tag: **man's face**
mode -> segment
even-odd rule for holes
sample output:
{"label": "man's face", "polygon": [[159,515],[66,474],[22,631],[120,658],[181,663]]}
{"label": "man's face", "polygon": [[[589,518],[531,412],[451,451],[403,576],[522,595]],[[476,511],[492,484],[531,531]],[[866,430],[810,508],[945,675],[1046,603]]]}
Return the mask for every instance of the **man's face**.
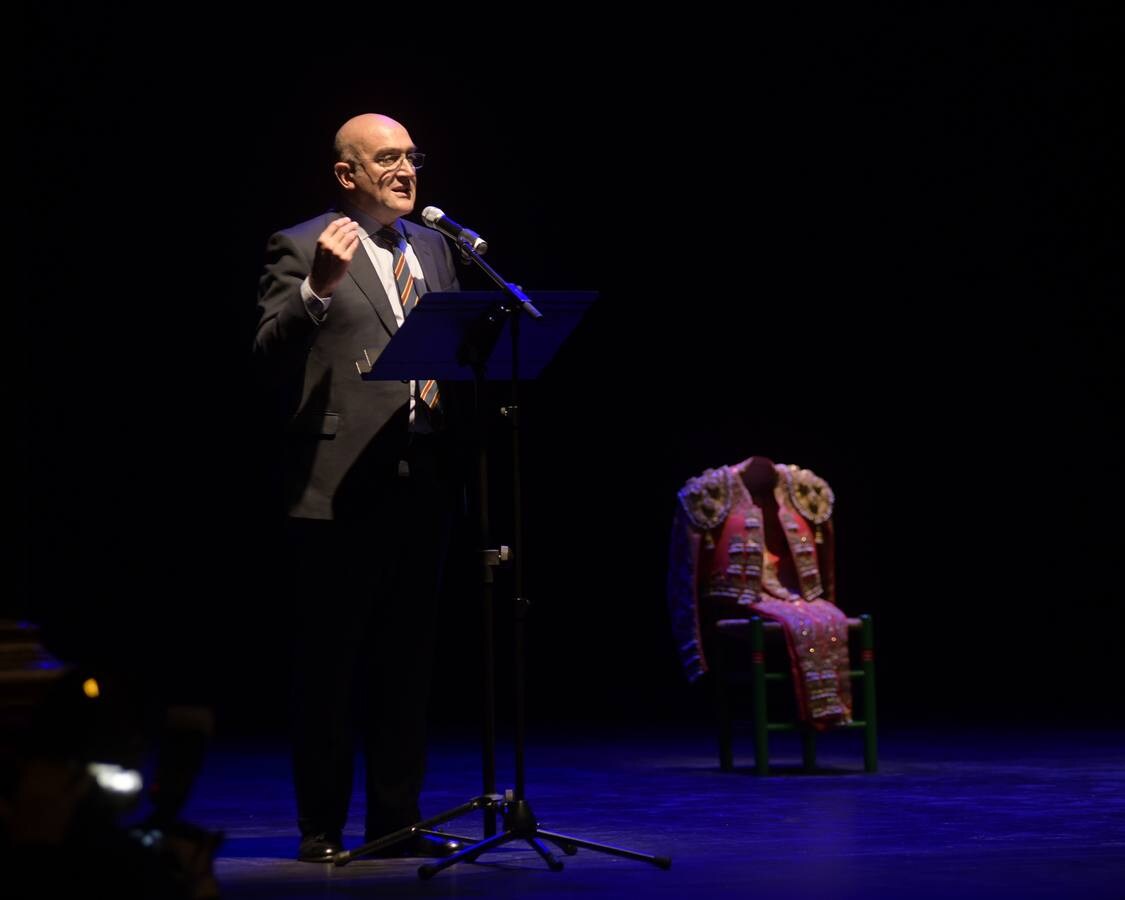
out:
{"label": "man's face", "polygon": [[359,145],[354,175],[355,191],[353,202],[361,209],[385,225],[413,211],[416,195],[416,171],[406,154],[414,151],[415,147],[407,131],[399,125],[378,124],[370,128]]}

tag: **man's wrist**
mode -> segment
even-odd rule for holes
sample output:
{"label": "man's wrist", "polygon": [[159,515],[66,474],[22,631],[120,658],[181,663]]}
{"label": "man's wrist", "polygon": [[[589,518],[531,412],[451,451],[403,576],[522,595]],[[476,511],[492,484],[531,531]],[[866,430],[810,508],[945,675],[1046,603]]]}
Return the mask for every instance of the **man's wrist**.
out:
{"label": "man's wrist", "polygon": [[310,280],[307,276],[301,284],[300,292],[302,300],[310,316],[319,323],[326,315],[332,297],[331,293],[321,294],[312,287]]}

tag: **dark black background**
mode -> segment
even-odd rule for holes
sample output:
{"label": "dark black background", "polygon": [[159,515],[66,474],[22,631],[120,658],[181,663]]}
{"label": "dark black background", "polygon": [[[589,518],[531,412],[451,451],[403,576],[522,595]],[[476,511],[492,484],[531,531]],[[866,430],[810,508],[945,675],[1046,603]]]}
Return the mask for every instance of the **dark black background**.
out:
{"label": "dark black background", "polygon": [[[331,200],[330,139],[345,118],[372,110],[398,117],[427,154],[417,207],[435,204],[488,237],[492,265],[529,289],[599,289],[601,298],[542,380],[526,390],[522,441],[532,720],[662,720],[706,715],[706,697],[681,679],[663,600],[667,541],[678,489],[689,476],[757,454],[815,469],[836,490],[842,608],[876,615],[883,720],[1104,720],[1119,715],[1121,636],[1121,172],[1109,57],[1121,40],[1120,20],[1061,13],[753,13],[747,23],[683,15],[608,27],[593,10],[561,9],[501,22],[453,21],[433,32],[436,9],[358,7],[279,23],[277,11],[241,27],[193,12],[158,28],[126,14],[41,14],[22,38],[23,158],[9,169],[14,191],[29,201],[8,271],[9,325],[18,334],[16,432],[26,449],[23,579],[11,597],[12,611],[40,622],[57,653],[139,672],[156,692],[214,702],[228,731],[274,730],[284,719],[286,621],[272,582],[279,564],[269,489],[269,450],[248,371],[257,278],[267,235],[321,211]],[[474,722],[478,703],[480,589],[462,538],[443,620],[440,720]],[[497,541],[509,541],[506,443],[497,429],[493,479]],[[500,581],[500,677],[509,681],[506,581]],[[466,268],[465,287],[488,286]]]}

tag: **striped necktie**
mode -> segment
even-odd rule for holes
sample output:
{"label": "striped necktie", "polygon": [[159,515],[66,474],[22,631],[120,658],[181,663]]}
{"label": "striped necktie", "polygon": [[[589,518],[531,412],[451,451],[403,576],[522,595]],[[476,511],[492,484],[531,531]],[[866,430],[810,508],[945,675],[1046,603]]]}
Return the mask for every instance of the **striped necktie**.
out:
{"label": "striped necktie", "polygon": [[418,301],[419,295],[415,286],[413,277],[405,255],[406,243],[405,237],[399,232],[393,228],[385,227],[379,230],[377,234],[378,243],[391,250],[393,255],[393,274],[404,315],[408,315]]}
{"label": "striped necktie", "polygon": [[[376,234],[376,241],[393,252],[393,274],[404,316],[408,315],[421,298],[415,286],[413,277],[405,255],[406,241],[402,233],[393,228],[383,227]],[[431,411],[437,411],[440,407],[440,402],[438,386],[435,380],[417,381],[417,396]]]}

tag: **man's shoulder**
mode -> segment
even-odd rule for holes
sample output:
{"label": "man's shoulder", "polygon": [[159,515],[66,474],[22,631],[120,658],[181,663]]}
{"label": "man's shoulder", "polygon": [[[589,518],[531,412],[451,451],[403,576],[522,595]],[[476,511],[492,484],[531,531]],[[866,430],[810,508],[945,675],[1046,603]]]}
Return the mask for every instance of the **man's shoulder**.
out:
{"label": "man's shoulder", "polygon": [[298,241],[315,240],[331,221],[343,215],[337,211],[329,210],[293,226],[277,230],[276,234],[285,236]]}

